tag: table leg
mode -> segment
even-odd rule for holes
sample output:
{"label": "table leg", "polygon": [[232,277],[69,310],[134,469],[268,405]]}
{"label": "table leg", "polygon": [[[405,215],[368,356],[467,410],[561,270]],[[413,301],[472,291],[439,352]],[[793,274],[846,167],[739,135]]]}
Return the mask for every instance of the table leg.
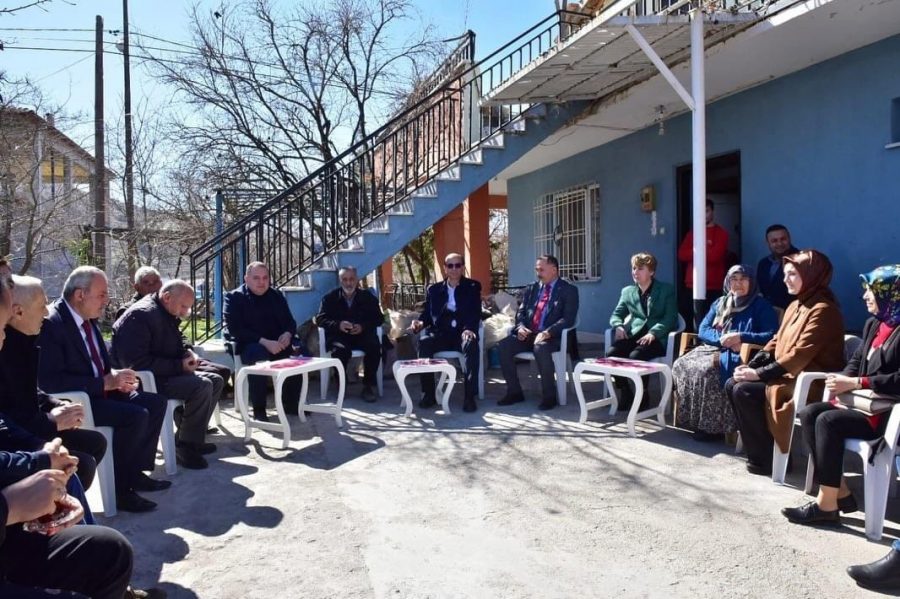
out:
{"label": "table leg", "polygon": [[248,375],[244,372],[238,372],[235,386],[235,400],[237,404],[239,412],[244,423],[245,429],[245,441],[249,441],[251,437],[251,429],[252,425],[249,416],[247,404],[247,399],[249,395],[249,386]]}
{"label": "table leg", "polygon": [[608,396],[611,400],[610,405],[609,416],[613,416],[616,414],[618,407],[618,398],[617,393],[612,376],[607,373],[604,373],[604,383]]}
{"label": "table leg", "polygon": [[583,371],[582,364],[577,364],[574,370],[573,375],[574,386],[580,409],[579,423],[584,424],[587,419],[588,411],[586,407],[586,403],[582,386],[581,376]]}
{"label": "table leg", "polygon": [[405,410],[404,417],[410,417],[412,410],[412,401],[406,386],[405,381],[407,374],[404,370],[395,370],[395,378],[399,389],[401,393],[401,405],[405,405]]}
{"label": "table leg", "polygon": [[346,383],[345,376],[345,371],[339,362],[338,365],[334,366],[338,373],[339,385],[338,396],[336,402],[336,409],[334,415],[336,424],[338,428],[342,427],[342,421],[341,412],[345,394],[345,387]]}
{"label": "table leg", "polygon": [[446,378],[446,381],[442,391],[441,405],[445,415],[450,415],[449,401],[452,390],[456,381],[456,373],[452,366],[450,366],[450,372],[441,371],[441,379],[442,383]]}
{"label": "table leg", "polygon": [[283,439],[282,444],[282,449],[287,449],[291,439],[291,434],[290,425],[283,406],[283,385],[286,378],[279,374],[275,379],[275,405],[278,418],[282,428]]}
{"label": "table leg", "polygon": [[[304,372],[302,375],[302,384],[298,404],[298,415],[301,422],[306,422],[305,408],[306,404],[308,387],[308,373]],[[325,373],[329,372],[328,370],[320,371],[320,376],[324,376]]]}
{"label": "table leg", "polygon": [[635,383],[635,392],[632,406],[627,418],[627,423],[630,437],[636,437],[636,430],[635,426],[640,407],[643,397],[644,391],[644,387],[642,379],[640,376],[628,376]]}
{"label": "table leg", "polygon": [[673,382],[671,370],[664,368],[659,373],[663,379],[663,387],[657,417],[658,423],[664,427],[666,426],[665,417],[666,409],[671,396],[672,386]]}

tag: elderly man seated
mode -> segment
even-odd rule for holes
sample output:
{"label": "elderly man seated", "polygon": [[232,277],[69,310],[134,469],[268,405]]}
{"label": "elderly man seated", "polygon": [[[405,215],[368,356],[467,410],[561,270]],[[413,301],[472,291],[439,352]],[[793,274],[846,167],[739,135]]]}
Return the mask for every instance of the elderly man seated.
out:
{"label": "elderly man seated", "polygon": [[[295,338],[297,326],[283,294],[272,287],[268,268],[263,262],[252,262],[246,268],[243,285],[226,294],[223,309],[228,338],[235,342],[235,350],[245,365],[254,364],[261,361],[274,360],[291,357],[293,343],[300,344]],[[253,407],[254,419],[266,422],[267,377],[248,376],[250,402]],[[298,409],[301,379],[297,376],[286,380],[283,387],[283,404],[286,414],[297,414]]]}
{"label": "elderly man seated", "polygon": [[123,305],[116,311],[115,318],[117,320],[122,316],[129,307],[147,295],[157,292],[162,286],[162,280],[158,270],[150,266],[140,266],[135,273],[133,286],[135,293],[131,300]]}
{"label": "elderly man seated", "polygon": [[364,401],[374,402],[376,397],[373,387],[377,383],[376,377],[381,357],[381,340],[377,338],[376,330],[383,322],[383,316],[377,298],[367,291],[359,289],[357,271],[355,267],[350,266],[339,269],[340,286],[323,296],[315,321],[317,325],[325,330],[326,346],[333,356],[340,359],[346,370],[353,350],[360,350],[364,352],[364,376],[361,396]]}
{"label": "elderly man seated", "polygon": [[189,317],[194,301],[194,290],[187,282],[176,279],[164,284],[160,291],[143,298],[130,307],[113,327],[112,355],[117,364],[130,366],[138,370],[149,370],[154,374],[159,392],[166,397],[185,401],[184,410],[176,437],[176,462],[188,469],[203,469],[208,465],[203,456],[217,450],[214,444],[205,442],[207,425],[224,388],[224,379],[216,373],[197,371],[198,356],[185,346],[180,329],[181,319]]}
{"label": "elderly man seated", "polygon": [[[166,400],[159,395],[137,391],[137,377],[132,369],[114,370],[96,320],[101,317],[109,299],[107,278],[103,271],[91,266],[75,268],[64,284],[63,297],[50,306],[49,314],[40,330],[39,345],[41,350],[38,372],[38,385],[47,392],[82,391],[89,396],[95,425],[114,427],[113,446],[116,481],[117,506],[120,510],[137,512],[152,510],[157,504],[138,495],[136,491],[157,491],[171,486],[168,481],[155,480],[144,474],[155,468],[155,451],[166,406]],[[44,302],[41,295],[37,303]]]}

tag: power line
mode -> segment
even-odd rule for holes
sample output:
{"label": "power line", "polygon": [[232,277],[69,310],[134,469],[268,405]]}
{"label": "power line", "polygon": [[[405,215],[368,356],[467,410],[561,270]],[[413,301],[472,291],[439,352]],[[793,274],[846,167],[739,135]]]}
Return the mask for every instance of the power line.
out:
{"label": "power line", "polygon": [[85,56],[80,58],[72,63],[61,68],[49,74],[35,80],[34,79],[34,83],[37,83],[71,68],[82,62],[92,57],[90,56]]}

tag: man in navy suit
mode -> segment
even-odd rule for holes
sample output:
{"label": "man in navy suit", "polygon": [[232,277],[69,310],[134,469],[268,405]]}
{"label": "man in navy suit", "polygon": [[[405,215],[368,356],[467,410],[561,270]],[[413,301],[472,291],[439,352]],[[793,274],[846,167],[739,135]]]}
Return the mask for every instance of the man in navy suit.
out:
{"label": "man in navy suit", "polygon": [[542,400],[538,409],[549,410],[558,405],[554,367],[552,353],[560,350],[562,329],[573,327],[577,317],[579,302],[578,291],[576,287],[559,278],[559,264],[556,256],[542,255],[536,261],[535,270],[539,280],[527,287],[516,317],[516,322],[509,336],[500,342],[500,354],[501,368],[507,384],[507,393],[497,404],[505,407],[525,400],[518,377],[514,356],[521,352],[533,351],[539,371],[542,389]]}
{"label": "man in navy suit", "polygon": [[71,273],[64,284],[63,297],[52,304],[40,332],[39,343],[41,350],[38,374],[39,387],[47,392],[80,391],[89,395],[95,425],[114,427],[113,444],[117,507],[124,511],[140,512],[154,509],[156,504],[138,495],[137,491],[155,491],[169,487],[171,482],[153,479],[142,472],[154,470],[156,446],[166,409],[166,400],[157,394],[137,392],[138,380],[132,369],[113,370],[107,350],[95,320],[101,317],[109,299],[107,278],[103,271],[91,266],[80,266]]}
{"label": "man in navy suit", "polygon": [[[464,411],[473,413],[477,408],[475,398],[479,373],[478,334],[481,315],[481,283],[463,276],[464,259],[459,253],[451,253],[445,258],[444,265],[445,280],[430,286],[427,291],[425,306],[419,318],[412,323],[410,329],[414,334],[424,330],[419,340],[418,355],[422,358],[429,358],[439,351],[461,351],[465,356]],[[435,394],[435,381],[433,373],[421,374],[422,398],[418,405],[423,408],[429,408],[437,405]]]}

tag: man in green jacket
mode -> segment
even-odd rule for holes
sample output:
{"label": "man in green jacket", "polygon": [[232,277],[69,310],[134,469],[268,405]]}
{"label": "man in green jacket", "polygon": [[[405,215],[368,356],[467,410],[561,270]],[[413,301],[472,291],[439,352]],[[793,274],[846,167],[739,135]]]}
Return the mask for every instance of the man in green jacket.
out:
{"label": "man in green jacket", "polygon": [[[654,279],[658,260],[650,253],[638,253],[631,257],[632,277],[635,284],[624,287],[621,292],[620,299],[610,319],[610,325],[614,330],[612,346],[606,352],[607,357],[624,357],[645,361],[666,355],[665,343],[669,333],[677,328],[677,307],[675,290],[672,285]],[[626,379],[616,378],[615,382],[620,399],[619,407],[624,410],[630,407],[634,394]]]}

